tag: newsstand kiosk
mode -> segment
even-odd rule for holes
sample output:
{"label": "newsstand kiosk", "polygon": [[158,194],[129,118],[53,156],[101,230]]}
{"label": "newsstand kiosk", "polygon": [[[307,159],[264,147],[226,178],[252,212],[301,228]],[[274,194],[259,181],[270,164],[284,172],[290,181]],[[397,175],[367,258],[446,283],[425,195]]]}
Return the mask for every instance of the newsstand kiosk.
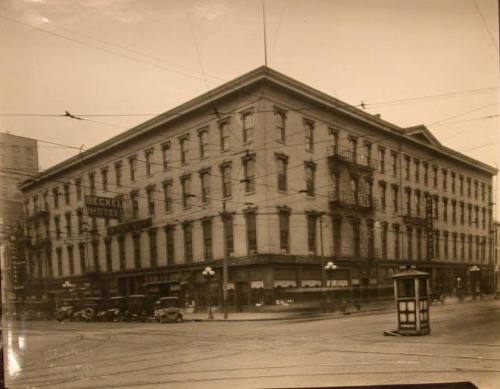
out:
{"label": "newsstand kiosk", "polygon": [[394,283],[394,289],[397,312],[398,328],[396,331],[385,331],[384,334],[389,335],[426,335],[430,334],[430,326],[429,309],[430,305],[429,280],[429,274],[424,272],[413,269],[407,269],[393,275]]}

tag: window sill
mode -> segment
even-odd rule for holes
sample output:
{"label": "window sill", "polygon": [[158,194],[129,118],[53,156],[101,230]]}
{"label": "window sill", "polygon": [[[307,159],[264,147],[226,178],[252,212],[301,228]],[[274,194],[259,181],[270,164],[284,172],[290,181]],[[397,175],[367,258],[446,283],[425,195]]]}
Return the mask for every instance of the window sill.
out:
{"label": "window sill", "polygon": [[255,190],[253,191],[245,192],[244,195],[247,196],[253,195],[257,193],[256,192]]}

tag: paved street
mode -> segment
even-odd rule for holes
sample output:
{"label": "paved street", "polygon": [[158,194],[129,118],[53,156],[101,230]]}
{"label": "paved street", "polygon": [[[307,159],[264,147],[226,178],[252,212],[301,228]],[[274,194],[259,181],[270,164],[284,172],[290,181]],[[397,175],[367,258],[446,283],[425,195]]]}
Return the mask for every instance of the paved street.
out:
{"label": "paved street", "polygon": [[432,335],[424,337],[383,337],[382,330],[395,329],[395,315],[386,313],[355,315],[331,318],[249,322],[187,322],[179,324],[135,323],[83,323],[29,322],[23,327],[5,327],[5,348],[12,351],[9,356],[6,376],[8,388],[155,388],[159,387],[194,388],[228,387],[233,388],[294,387],[454,381],[471,381],[481,388],[497,388],[500,381],[500,301],[486,300],[432,307]]}

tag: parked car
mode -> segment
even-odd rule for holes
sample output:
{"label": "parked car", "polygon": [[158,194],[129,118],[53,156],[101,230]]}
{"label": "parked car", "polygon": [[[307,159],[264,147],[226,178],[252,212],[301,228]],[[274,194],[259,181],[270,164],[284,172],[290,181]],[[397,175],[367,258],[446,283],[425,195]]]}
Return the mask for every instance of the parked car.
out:
{"label": "parked car", "polygon": [[155,306],[154,316],[160,323],[171,322],[183,322],[183,317],[180,306],[180,302],[178,297],[163,297],[156,301]]}
{"label": "parked car", "polygon": [[100,297],[90,297],[82,300],[80,307],[80,309],[73,314],[73,319],[78,320],[91,321],[96,319],[98,312],[103,310],[107,305],[105,299]]}
{"label": "parked car", "polygon": [[127,310],[125,319],[132,321],[146,321],[151,314],[153,310],[152,305],[150,300],[147,296],[140,294],[135,295],[129,295],[127,298]]}
{"label": "parked car", "polygon": [[78,300],[74,299],[63,299],[62,304],[57,310],[55,316],[58,321],[62,321],[66,319],[71,319],[73,316],[74,312],[78,311],[79,309],[79,304]]}
{"label": "parked car", "polygon": [[47,320],[52,318],[52,308],[50,302],[47,300],[31,300],[23,303],[20,310],[20,316],[19,314],[21,320],[26,320],[30,321],[35,320]]}
{"label": "parked car", "polygon": [[101,321],[124,321],[126,313],[127,307],[127,302],[125,296],[114,296],[109,299],[107,306],[107,309],[104,309],[97,313],[97,319]]}

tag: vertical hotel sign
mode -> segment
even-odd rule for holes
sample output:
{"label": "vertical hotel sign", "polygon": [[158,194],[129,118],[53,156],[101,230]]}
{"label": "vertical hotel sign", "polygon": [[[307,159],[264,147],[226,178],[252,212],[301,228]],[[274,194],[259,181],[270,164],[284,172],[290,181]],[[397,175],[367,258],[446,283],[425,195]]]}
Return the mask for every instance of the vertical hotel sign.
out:
{"label": "vertical hotel sign", "polygon": [[426,195],[425,200],[426,198],[426,217],[425,221],[426,225],[427,245],[427,260],[430,261],[434,258],[434,245],[433,212],[433,207],[432,198],[430,195]]}

